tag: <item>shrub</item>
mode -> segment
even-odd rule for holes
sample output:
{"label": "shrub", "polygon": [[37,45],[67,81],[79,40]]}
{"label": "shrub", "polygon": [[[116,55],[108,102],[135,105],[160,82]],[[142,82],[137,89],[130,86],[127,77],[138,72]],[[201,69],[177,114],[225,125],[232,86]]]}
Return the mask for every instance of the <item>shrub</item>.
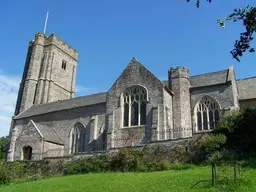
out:
{"label": "shrub", "polygon": [[228,116],[222,119],[218,127],[215,131],[216,133],[220,133],[225,135],[227,138],[226,148],[237,152],[241,155],[242,155],[250,153],[255,153],[256,151],[255,144],[256,146],[256,109],[245,109],[235,112]]}
{"label": "shrub", "polygon": [[170,154],[170,161],[173,163],[177,162],[184,163],[188,162],[189,158],[189,154],[185,147],[183,146],[178,145],[174,147],[171,150],[169,156]]}
{"label": "shrub", "polygon": [[207,134],[203,136],[200,138],[199,143],[201,150],[201,154],[205,157],[203,158],[211,162],[215,162],[221,160],[223,157],[223,155],[221,151],[223,150],[223,147],[226,142],[226,136],[221,134],[214,135],[212,134]]}
{"label": "shrub", "polygon": [[92,172],[104,172],[108,170],[108,162],[107,155],[101,155],[99,156],[94,156],[85,158],[81,158],[77,160],[74,160],[68,163],[65,168],[65,174],[80,174]]}
{"label": "shrub", "polygon": [[211,134],[207,134],[203,136],[200,140],[200,147],[205,150],[209,152],[219,150],[223,147],[226,142],[226,136],[222,134],[213,135]]}
{"label": "shrub", "polygon": [[7,170],[2,167],[4,166],[0,166],[0,184],[4,184],[7,183],[11,181],[10,175],[8,174]]}
{"label": "shrub", "polygon": [[169,160],[167,159],[163,159],[159,162],[159,166],[160,170],[169,170],[171,166],[171,164]]}
{"label": "shrub", "polygon": [[141,151],[127,148],[121,148],[115,155],[110,158],[109,164],[110,170],[115,171],[137,171],[141,169],[144,169],[144,167],[142,159],[142,155]]}

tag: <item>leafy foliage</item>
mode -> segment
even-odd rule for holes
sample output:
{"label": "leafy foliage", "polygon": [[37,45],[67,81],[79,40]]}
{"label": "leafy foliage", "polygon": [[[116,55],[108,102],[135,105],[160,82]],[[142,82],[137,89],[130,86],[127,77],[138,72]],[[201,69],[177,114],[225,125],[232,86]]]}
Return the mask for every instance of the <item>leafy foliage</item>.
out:
{"label": "leafy foliage", "polygon": [[[200,0],[196,0],[196,5],[199,9],[200,5]],[[211,3],[213,1],[211,0],[206,0]],[[190,2],[192,0],[187,0],[185,1]]]}
{"label": "leafy foliage", "polygon": [[0,159],[4,159],[6,155],[7,149],[8,137],[7,136],[5,137],[0,137]]}
{"label": "leafy foliage", "polygon": [[247,51],[251,53],[255,52],[255,48],[251,47],[251,42],[254,38],[253,36],[256,31],[256,7],[251,7],[248,5],[244,8],[236,9],[235,8],[233,13],[227,16],[224,20],[224,21],[218,20],[218,22],[223,28],[225,24],[225,21],[233,21],[233,22],[242,21],[243,25],[245,28],[245,32],[240,33],[240,39],[235,42],[234,48],[231,52],[231,53],[236,60],[240,61],[239,57],[243,56],[243,53]]}
{"label": "leafy foliage", "polygon": [[58,175],[62,174],[63,167],[65,166],[65,163],[61,160],[54,162],[50,163],[47,161],[42,160],[40,161],[25,161],[7,162],[3,160],[1,161],[0,162],[0,184],[4,184],[10,182],[14,182],[22,180],[30,181],[33,180],[37,180],[37,179],[46,177]]}
{"label": "leafy foliage", "polygon": [[241,155],[243,154],[256,153],[256,147],[255,149],[256,143],[256,109],[245,109],[237,112],[225,118],[220,122],[219,126],[215,131],[216,133],[220,133],[224,134],[227,138],[226,148],[230,150],[233,150],[237,152]]}
{"label": "leafy foliage", "polygon": [[[240,34],[240,39],[235,42],[233,50],[231,52],[232,56],[238,61],[240,61],[240,57],[242,57],[245,52],[250,51],[248,52],[253,53],[255,52],[255,48],[251,46],[251,42],[252,42],[254,38],[253,36],[256,32],[256,7],[248,5],[244,8],[234,9],[234,11],[223,20],[219,19],[217,21],[220,25],[220,26],[224,28],[225,26],[225,22],[227,21],[231,21],[236,22],[241,21],[245,29],[245,31],[241,33]],[[200,8],[200,0],[196,0],[196,6]],[[211,0],[205,0],[211,3],[213,1]],[[185,1],[189,2],[192,0],[187,0]]]}
{"label": "leafy foliage", "polygon": [[226,141],[226,136],[222,134],[215,134],[217,135],[211,134],[205,134],[200,140],[200,147],[202,151],[203,152],[201,152],[205,159],[211,162],[213,162],[220,161],[223,157],[222,150],[223,152],[223,146],[225,145]]}

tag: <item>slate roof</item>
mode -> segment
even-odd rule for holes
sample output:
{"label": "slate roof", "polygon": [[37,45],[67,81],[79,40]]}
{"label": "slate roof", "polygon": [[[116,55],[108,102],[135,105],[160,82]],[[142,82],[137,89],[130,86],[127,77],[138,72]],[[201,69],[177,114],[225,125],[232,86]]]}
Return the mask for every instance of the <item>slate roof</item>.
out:
{"label": "slate roof", "polygon": [[256,98],[256,77],[250,77],[252,78],[248,78],[237,80],[237,84],[239,97],[239,100],[243,100]]}
{"label": "slate roof", "polygon": [[55,130],[54,129],[44,125],[38,123],[34,123],[36,126],[41,135],[45,141],[53,142],[54,143],[63,144],[63,143],[60,138],[57,134]]}
{"label": "slate roof", "polygon": [[71,99],[64,100],[53,102],[37,105],[35,105],[16,116],[14,119],[20,119],[32,116],[41,115],[39,114],[44,114],[52,112],[64,110],[80,107],[92,105],[106,102],[106,92],[102,93],[94,94],[91,95],[73,98]]}
{"label": "slate roof", "polygon": [[[229,70],[227,69],[225,70],[223,70],[215,72],[208,73],[192,76],[190,76],[190,84],[192,88],[199,87],[209,86],[213,85],[222,84],[226,83],[228,80],[228,76]],[[168,81],[163,81],[163,82],[168,88]]]}
{"label": "slate roof", "polygon": [[213,85],[222,84],[227,82],[228,76],[228,68],[227,70],[217,71],[218,72],[207,73],[199,75],[191,76],[190,79],[190,83],[192,87],[201,87]]}

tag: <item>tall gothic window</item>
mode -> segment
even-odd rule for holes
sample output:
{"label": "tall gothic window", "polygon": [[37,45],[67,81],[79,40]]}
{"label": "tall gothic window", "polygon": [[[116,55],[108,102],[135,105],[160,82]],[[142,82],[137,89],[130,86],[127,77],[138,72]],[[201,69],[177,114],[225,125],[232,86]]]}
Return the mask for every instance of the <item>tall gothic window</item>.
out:
{"label": "tall gothic window", "polygon": [[216,100],[213,99],[213,98],[206,96],[199,101],[195,107],[194,113],[195,115],[194,117],[195,121],[195,125],[196,131],[205,131],[214,129],[216,127],[219,120],[220,114],[220,107]]}
{"label": "tall gothic window", "polygon": [[85,150],[84,144],[85,146],[85,135],[86,137],[85,129],[84,125],[82,123],[78,122],[79,123],[76,123],[71,133],[71,153],[75,153],[82,152]]}
{"label": "tall gothic window", "polygon": [[136,126],[145,125],[146,123],[146,111],[147,97],[147,93],[146,89],[140,86],[133,86],[126,89],[123,96],[123,126],[125,127]]}

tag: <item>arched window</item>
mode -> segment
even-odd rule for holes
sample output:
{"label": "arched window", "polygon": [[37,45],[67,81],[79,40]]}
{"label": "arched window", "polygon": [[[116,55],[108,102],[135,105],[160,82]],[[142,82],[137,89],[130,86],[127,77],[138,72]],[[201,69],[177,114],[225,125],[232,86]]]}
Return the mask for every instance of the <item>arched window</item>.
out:
{"label": "arched window", "polygon": [[31,160],[32,156],[32,147],[30,146],[24,146],[23,149],[23,160]]}
{"label": "arched window", "polygon": [[220,114],[220,107],[217,101],[214,99],[208,96],[205,96],[199,101],[195,107],[194,112],[194,117],[195,123],[194,121],[195,126],[195,130],[200,132],[201,131],[205,131],[214,129],[216,127],[219,120]]}
{"label": "arched window", "polygon": [[85,136],[86,138],[85,128],[83,124],[79,122],[75,124],[73,130],[71,132],[71,153],[75,153],[82,152],[86,149],[84,149],[85,143]]}
{"label": "arched window", "polygon": [[146,123],[146,113],[147,97],[147,93],[146,89],[140,86],[131,86],[124,91],[123,98],[123,127],[127,127],[145,125]]}

